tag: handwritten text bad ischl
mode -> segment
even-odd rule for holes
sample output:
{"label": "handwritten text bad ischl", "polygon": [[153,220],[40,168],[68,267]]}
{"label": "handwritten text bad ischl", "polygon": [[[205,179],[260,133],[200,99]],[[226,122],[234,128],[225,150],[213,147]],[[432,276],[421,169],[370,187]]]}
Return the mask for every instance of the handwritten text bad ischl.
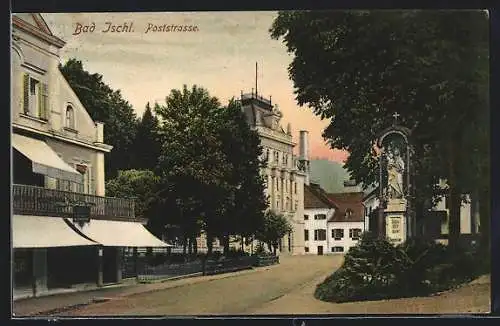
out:
{"label": "handwritten text bad ischl", "polygon": [[[131,33],[135,32],[134,22],[127,22],[119,24],[115,24],[111,22],[105,22],[103,26],[97,27],[95,23],[93,22],[88,24],[76,23],[75,28],[73,35],[78,35],[84,33],[92,33],[96,32],[105,33]],[[149,23],[141,29],[144,33],[167,32],[198,32],[199,30],[198,26],[194,25],[158,24]]]}

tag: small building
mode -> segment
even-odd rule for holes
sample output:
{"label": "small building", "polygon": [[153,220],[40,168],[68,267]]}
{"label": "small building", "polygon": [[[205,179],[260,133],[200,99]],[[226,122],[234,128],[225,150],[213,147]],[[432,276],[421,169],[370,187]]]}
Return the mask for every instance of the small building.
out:
{"label": "small building", "polygon": [[363,192],[347,192],[345,193],[329,194],[328,197],[337,207],[333,216],[328,221],[328,229],[327,229],[329,249],[331,253],[345,253],[359,242],[361,234],[362,234],[365,228],[363,200]]}
{"label": "small building", "polygon": [[40,14],[24,13],[12,15],[11,71],[11,93],[13,185],[11,189],[13,213],[11,220],[12,234],[14,299],[26,296],[37,296],[72,287],[77,284],[93,283],[97,286],[121,281],[122,252],[124,247],[165,247],[169,245],[154,237],[144,226],[145,221],[135,219],[133,199],[105,197],[104,155],[112,150],[112,146],[104,144],[104,125],[93,120],[59,70],[59,50],[65,45],[64,41],[53,35]]}
{"label": "small building", "polygon": [[304,226],[305,254],[313,254],[322,255],[330,252],[329,240],[327,232],[328,226],[328,222],[333,216],[338,207],[328,198],[328,194],[317,184],[311,182],[310,185],[305,185],[304,190]]}

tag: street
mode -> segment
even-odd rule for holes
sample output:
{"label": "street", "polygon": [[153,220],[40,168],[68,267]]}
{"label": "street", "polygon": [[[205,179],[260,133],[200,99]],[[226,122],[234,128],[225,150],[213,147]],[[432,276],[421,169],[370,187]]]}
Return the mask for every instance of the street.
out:
{"label": "street", "polygon": [[154,315],[243,315],[288,314],[379,314],[402,313],[475,313],[488,312],[490,308],[490,289],[489,278],[484,277],[473,283],[453,291],[430,297],[361,302],[338,304],[324,302],[317,300],[313,297],[315,286],[341,264],[342,256],[295,256],[291,257],[282,257],[280,265],[222,277],[196,278],[164,283],[170,283],[169,288],[159,288],[152,292],[146,292],[114,298],[106,302],[94,304],[59,314],[66,316]]}

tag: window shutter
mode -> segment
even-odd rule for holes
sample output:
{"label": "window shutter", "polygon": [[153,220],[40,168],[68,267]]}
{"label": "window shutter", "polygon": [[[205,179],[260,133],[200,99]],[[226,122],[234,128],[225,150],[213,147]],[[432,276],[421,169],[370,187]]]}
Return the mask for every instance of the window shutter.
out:
{"label": "window shutter", "polygon": [[40,118],[43,119],[48,119],[48,84],[44,83],[41,86],[41,91],[40,114]]}
{"label": "window shutter", "polygon": [[23,76],[23,112],[26,114],[28,114],[30,109],[30,105],[29,86],[29,76],[26,72]]}

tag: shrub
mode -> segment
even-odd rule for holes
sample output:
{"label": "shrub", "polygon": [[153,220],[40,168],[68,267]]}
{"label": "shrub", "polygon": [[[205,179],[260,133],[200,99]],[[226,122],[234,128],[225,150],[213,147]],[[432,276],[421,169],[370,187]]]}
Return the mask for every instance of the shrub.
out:
{"label": "shrub", "polygon": [[431,241],[411,240],[401,245],[394,246],[385,239],[377,239],[369,234],[364,234],[358,244],[350,249],[345,256],[343,265],[316,287],[315,298],[326,301],[341,302],[361,300],[371,300],[422,295],[427,295],[432,292],[445,290],[457,285],[471,280],[481,274],[484,269],[484,263],[479,263],[481,259],[473,249],[460,246],[449,248]]}

